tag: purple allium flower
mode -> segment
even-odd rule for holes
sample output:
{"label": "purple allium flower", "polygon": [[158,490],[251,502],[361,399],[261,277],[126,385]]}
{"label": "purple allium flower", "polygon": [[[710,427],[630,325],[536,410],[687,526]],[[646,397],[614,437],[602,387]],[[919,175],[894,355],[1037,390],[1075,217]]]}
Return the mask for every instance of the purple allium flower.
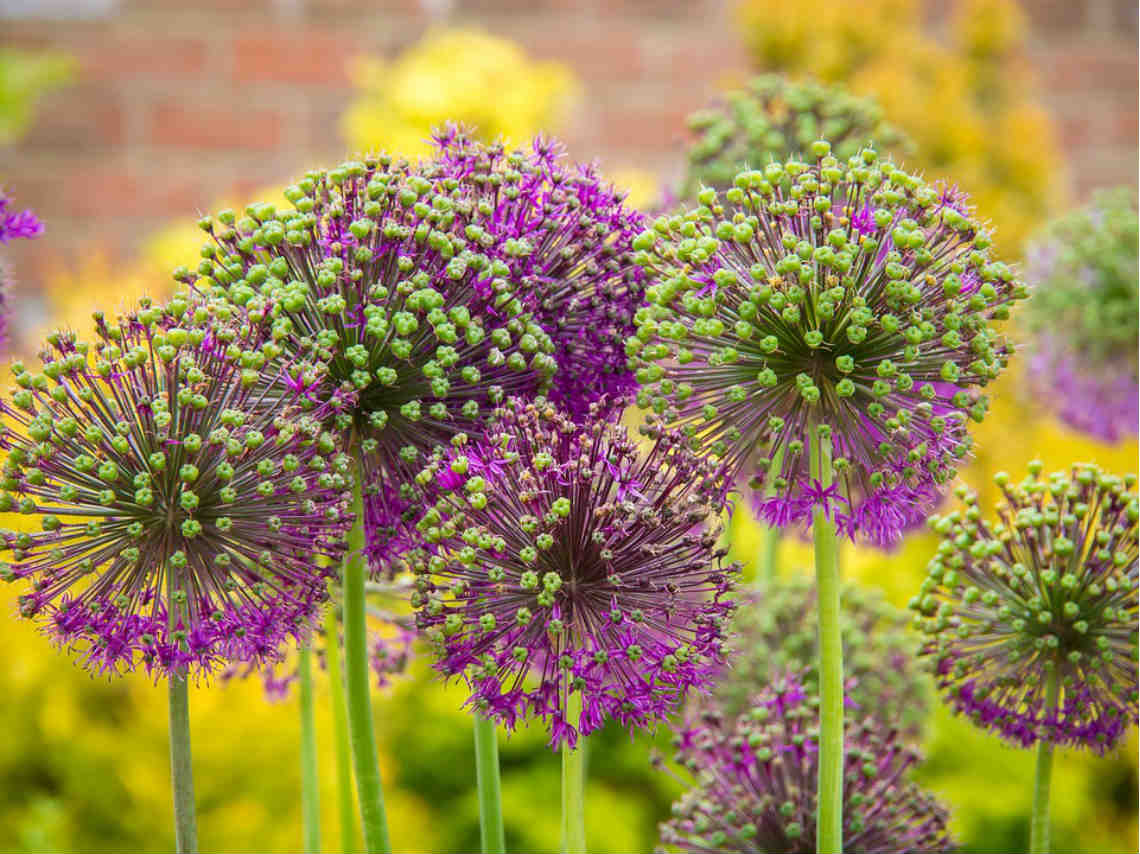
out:
{"label": "purple allium flower", "polygon": [[22,615],[39,619],[60,644],[80,651],[86,666],[97,672],[127,671],[140,661],[158,677],[185,671],[204,676],[231,661],[272,661],[287,638],[302,633],[327,594],[322,559],[337,562],[350,519],[348,461],[317,421],[266,397],[264,378],[246,363],[260,352],[255,342],[244,350],[223,317],[188,316],[186,303],[175,299],[165,310],[144,306],[114,326],[96,315],[98,340],[92,347],[69,333],[54,333],[42,355],[43,373],[33,374],[18,363],[12,367],[18,389],[0,407],[8,424],[0,441],[5,451],[0,508],[38,518],[40,533],[3,532],[3,545],[12,559],[0,566],[0,577],[31,582],[31,590],[19,598]]}
{"label": "purple allium flower", "polygon": [[[663,849],[687,852],[815,852],[818,775],[818,705],[795,677],[776,677],[750,700],[749,708],[733,720],[725,717],[714,705],[676,731],[677,761],[691,776],[690,789],[673,805],[673,818],[660,826]],[[859,722],[849,720],[845,729],[843,835],[845,852],[939,852],[951,849],[946,809],[905,775],[920,760],[916,752],[900,740],[898,732],[872,717]]]}
{"label": "purple allium flower", "polygon": [[[814,507],[822,506],[845,535],[888,544],[931,509],[969,447],[963,423],[983,418],[988,403],[977,390],[999,374],[1009,349],[993,328],[1025,290],[1006,265],[988,260],[989,237],[972,218],[942,202],[939,190],[879,159],[871,149],[841,164],[822,141],[814,145],[815,163],[793,161],[739,174],[723,206],[712,189],[700,193],[700,207],[683,215],[659,218],[634,241],[651,281],[637,334],[626,345],[642,387],[638,403],[723,460],[735,479],[744,476],[759,496],[753,506],[770,525],[809,524]],[[836,482],[826,489],[810,475],[810,449],[817,437],[832,444]],[[870,206],[874,230],[867,235],[852,221]]]}
{"label": "purple allium flower", "polygon": [[[614,411],[579,424],[546,402],[507,401],[497,412],[483,443],[437,459],[420,474],[421,483],[439,482],[449,472],[464,476],[462,486],[441,496],[419,523],[430,548],[416,566],[417,586],[413,599],[421,629],[438,648],[438,669],[448,676],[462,676],[472,691],[470,706],[510,727],[530,713],[549,722],[554,747],[596,730],[609,718],[633,729],[666,717],[690,688],[706,686],[717,667],[732,605],[727,597],[735,569],[721,566],[718,514],[724,503],[722,473],[708,460],[690,452],[675,432],[653,431],[651,449],[641,454]],[[581,696],[581,720],[568,720],[567,705],[573,693]],[[481,474],[472,472],[472,459],[479,459]]]}
{"label": "purple allium flower", "polygon": [[[966,508],[932,520],[932,527],[944,537],[919,595],[911,603],[918,624],[929,638],[922,653],[931,657],[940,689],[955,710],[1022,747],[1043,740],[1104,751],[1111,748],[1137,719],[1138,519],[1140,515],[1134,475],[1123,478],[1103,474],[1095,465],[1077,464],[1070,475],[1055,473],[1043,481],[1040,463],[1030,463],[1030,476],[1015,486],[1004,473],[994,477],[1005,498],[997,507],[998,522],[986,522],[976,504],[976,495],[958,490]],[[1054,706],[1047,700],[1049,682],[1056,679],[1060,693]]]}
{"label": "purple allium flower", "polygon": [[1140,267],[1138,263],[1138,219],[1133,188],[1098,193],[1088,206],[1050,223],[1027,248],[1026,278],[1034,290],[1026,312],[1031,335],[1030,384],[1036,397],[1045,401],[1065,423],[1098,439],[1113,442],[1136,434],[1140,413],[1137,342],[1140,337]]}
{"label": "purple allium flower", "polygon": [[[752,695],[777,675],[798,672],[803,686],[810,696],[818,696],[818,632],[817,595],[813,579],[802,574],[760,583],[739,595],[732,635],[728,642],[725,668],[714,683],[713,698],[727,719],[744,711]],[[920,638],[910,630],[910,615],[886,602],[879,593],[851,583],[842,587],[840,615],[849,711],[857,718],[872,717],[898,728],[909,741],[917,741],[930,710],[931,684],[916,662]]]}
{"label": "purple allium flower", "polygon": [[0,244],[6,243],[10,240],[20,238],[30,239],[38,237],[44,232],[43,224],[29,209],[18,212],[9,210],[10,199],[0,189]]}

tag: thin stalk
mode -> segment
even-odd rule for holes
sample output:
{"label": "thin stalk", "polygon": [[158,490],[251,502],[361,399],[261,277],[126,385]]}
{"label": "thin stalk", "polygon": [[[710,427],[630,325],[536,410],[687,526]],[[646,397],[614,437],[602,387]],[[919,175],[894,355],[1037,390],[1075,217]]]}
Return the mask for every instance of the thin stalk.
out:
{"label": "thin stalk", "polygon": [[479,797],[481,847],[483,854],[505,854],[506,849],[501,801],[500,772],[496,723],[476,712],[473,716],[478,797]]}
{"label": "thin stalk", "polygon": [[[564,741],[561,750],[562,756],[562,854],[586,854],[584,789],[586,744],[584,735],[579,734],[577,746],[573,749]],[[574,691],[567,699],[566,707],[567,721],[576,727],[580,725],[581,694]]]}
{"label": "thin stalk", "polygon": [[[757,575],[758,579],[763,582],[771,582],[779,576],[778,553],[781,536],[781,531],[779,527],[760,524],[762,543]],[[764,497],[768,498],[774,496],[776,490],[772,482],[779,474],[782,464],[784,449],[781,445],[773,455],[769,470],[768,484],[765,489]]]}
{"label": "thin stalk", "polygon": [[337,796],[341,851],[347,854],[356,850],[357,842],[357,821],[354,800],[350,742],[347,719],[346,692],[341,667],[340,628],[335,605],[328,608],[325,615],[325,643],[333,721],[337,778]]}
{"label": "thin stalk", "polygon": [[387,854],[391,852],[372,716],[365,607],[365,570],[362,483],[363,471],[358,469],[354,489],[355,521],[348,538],[349,552],[344,564],[343,592],[346,684],[348,721],[365,847],[368,854]]}
{"label": "thin stalk", "polygon": [[301,644],[299,666],[299,697],[300,713],[301,795],[304,849],[309,854],[317,854],[321,851],[320,832],[320,814],[316,731],[314,709],[311,641],[307,640]]}
{"label": "thin stalk", "polygon": [[[817,506],[812,514],[818,597],[820,669],[820,738],[817,798],[817,851],[821,854],[842,854],[843,837],[842,797],[843,793],[844,741],[843,657],[840,629],[840,586],[838,566],[838,543],[836,526],[825,507]],[[830,436],[812,430],[810,461],[811,476],[826,489],[833,481],[832,450]]]}
{"label": "thin stalk", "polygon": [[[1049,854],[1051,845],[1050,820],[1050,793],[1054,748],[1052,743],[1043,738],[1038,741],[1037,746],[1033,809],[1030,830],[1030,854]],[[1044,708],[1048,711],[1056,710],[1059,694],[1059,681],[1056,667],[1047,678]]]}
{"label": "thin stalk", "polygon": [[[168,680],[169,696],[169,733],[176,850],[179,854],[197,854],[198,845],[190,731],[188,679],[184,670],[170,676]],[[172,631],[178,620],[178,608],[175,603],[173,582],[168,569],[167,574],[167,598],[170,627]]]}

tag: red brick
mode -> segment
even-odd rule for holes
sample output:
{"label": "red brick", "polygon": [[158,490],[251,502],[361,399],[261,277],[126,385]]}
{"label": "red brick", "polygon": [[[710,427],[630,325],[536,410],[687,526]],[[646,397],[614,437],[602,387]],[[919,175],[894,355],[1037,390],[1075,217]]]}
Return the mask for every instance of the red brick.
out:
{"label": "red brick", "polygon": [[20,143],[24,146],[40,149],[78,149],[101,148],[122,145],[125,136],[124,111],[119,97],[102,87],[85,86],[80,88],[69,88],[49,94],[41,99],[36,108],[34,123]]}
{"label": "red brick", "polygon": [[48,221],[55,216],[87,219],[100,224],[99,230],[108,229],[117,218],[138,217],[157,223],[166,217],[183,216],[205,206],[209,201],[209,188],[202,187],[199,179],[191,174],[169,174],[145,175],[122,160],[86,159],[67,158],[59,160],[54,167],[41,161],[34,172],[21,180],[21,201],[34,205]]}
{"label": "red brick", "polygon": [[539,27],[526,34],[519,33],[516,37],[534,60],[559,60],[571,67],[583,80],[598,84],[611,84],[635,80],[646,71],[646,63],[637,30],[627,23],[609,22],[605,28],[577,26],[567,20],[564,25],[550,24]]}
{"label": "red brick", "polygon": [[158,104],[150,111],[147,122],[147,137],[153,144],[175,148],[227,150],[235,149],[269,151],[278,148],[282,143],[286,120],[280,113],[270,110],[212,103],[193,103],[180,99],[171,99]]}
{"label": "red brick", "polygon": [[342,86],[348,83],[346,63],[349,58],[362,51],[359,43],[350,36],[332,33],[305,32],[256,35],[240,34],[233,40],[233,75],[237,82],[269,82]]}
{"label": "red brick", "polygon": [[93,78],[112,79],[130,76],[147,77],[164,77],[202,74],[206,66],[207,44],[203,39],[154,37],[151,33],[140,33],[133,36],[121,34],[84,43],[78,50],[85,74]]}
{"label": "red brick", "polygon": [[1069,0],[1020,0],[1020,6],[1026,14],[1031,31],[1039,35],[1049,36],[1062,35],[1069,37],[1085,25],[1087,18],[1086,3]]}
{"label": "red brick", "polygon": [[640,104],[628,100],[619,100],[604,107],[599,117],[597,147],[633,153],[642,150],[654,152],[669,151],[681,152],[685,145],[687,116],[701,105],[701,93],[661,93],[660,97],[639,98]]}
{"label": "red brick", "polygon": [[1091,42],[1063,46],[1057,45],[1047,51],[1038,51],[1036,57],[1042,78],[1050,90],[1059,93],[1111,91],[1136,93],[1137,87],[1137,56],[1134,44],[1114,41],[1101,43]]}
{"label": "red brick", "polygon": [[1121,109],[1113,110],[1109,115],[1107,125],[1106,141],[1119,145],[1136,147],[1138,142],[1138,123],[1140,119],[1134,99],[1130,105],[1121,105]]}

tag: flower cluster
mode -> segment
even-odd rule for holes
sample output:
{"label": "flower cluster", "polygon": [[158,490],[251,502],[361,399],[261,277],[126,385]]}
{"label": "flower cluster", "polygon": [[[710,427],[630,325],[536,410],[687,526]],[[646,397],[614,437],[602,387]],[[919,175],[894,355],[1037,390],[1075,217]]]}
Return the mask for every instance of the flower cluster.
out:
{"label": "flower cluster", "polygon": [[[732,719],[745,710],[752,695],[776,676],[794,671],[810,696],[818,696],[818,626],[816,589],[811,577],[800,575],[762,583],[739,596],[734,625],[736,634],[730,638],[725,656],[729,663],[714,684],[713,697],[724,717]],[[880,594],[850,583],[842,588],[840,613],[848,710],[857,717],[872,717],[899,728],[909,739],[918,739],[930,708],[930,680],[915,666],[919,643],[909,624],[909,615],[885,602]]]}
{"label": "flower cluster", "polygon": [[1027,478],[1015,485],[1003,473],[995,478],[1005,500],[997,506],[998,522],[984,520],[973,494],[961,491],[966,508],[932,520],[932,527],[944,537],[919,594],[911,604],[917,623],[930,639],[922,652],[931,657],[940,687],[955,710],[1021,746],[1044,740],[1104,751],[1116,744],[1137,717],[1138,519],[1140,515],[1134,476],[1115,478],[1086,463],[1042,480],[1040,463],[1034,463]]}
{"label": "flower cluster", "polygon": [[[609,717],[631,727],[648,725],[672,712],[689,688],[707,685],[718,665],[732,604],[727,598],[734,571],[721,565],[718,515],[724,504],[724,483],[714,463],[690,453],[677,433],[651,430],[652,447],[642,454],[613,412],[580,424],[542,401],[509,401],[497,411],[483,443],[441,454],[419,476],[442,494],[419,523],[430,549],[420,557],[413,600],[421,629],[438,648],[438,668],[448,676],[463,676],[472,691],[471,706],[511,727],[526,712],[548,720],[554,747],[595,730]],[[568,711],[580,701],[580,719]]]}
{"label": "flower cluster", "polygon": [[0,445],[7,453],[0,491],[0,509],[38,517],[41,532],[3,532],[3,546],[12,556],[0,569],[6,581],[28,580],[32,589],[19,599],[22,615],[41,619],[59,643],[82,650],[87,666],[96,671],[122,671],[141,661],[158,676],[187,670],[203,675],[231,661],[259,662],[274,659],[286,637],[301,634],[328,592],[322,562],[336,564],[351,517],[347,496],[352,484],[347,459],[317,421],[266,395],[263,374],[248,365],[259,351],[257,341],[244,341],[224,316],[209,317],[205,308],[191,314],[182,300],[162,310],[146,305],[114,326],[97,317],[97,341],[93,347],[65,332],[52,335],[39,375],[14,364],[16,389],[2,410],[8,421]]}
{"label": "flower cluster", "polygon": [[0,189],[0,244],[6,243],[10,240],[20,238],[30,239],[38,237],[43,233],[44,227],[42,223],[31,210],[25,210],[18,212],[9,209],[10,200]]}
{"label": "flower cluster", "polygon": [[872,99],[855,96],[841,86],[822,84],[811,80],[798,82],[777,74],[765,74],[753,78],[744,89],[727,93],[720,103],[691,115],[687,121],[696,138],[688,150],[688,169],[682,197],[693,200],[702,185],[727,190],[741,169],[761,168],[771,161],[782,161],[793,155],[806,154],[814,141],[824,138],[832,142],[837,157],[846,158],[854,155],[867,145],[885,149],[906,147],[902,135],[883,120],[881,107]]}
{"label": "flower cluster", "polygon": [[1034,292],[1025,314],[1033,337],[1029,371],[1034,394],[1048,402],[1064,422],[1096,438],[1111,442],[1136,434],[1140,396],[1137,369],[1137,342],[1140,337],[1140,270],[1138,266],[1138,221],[1134,189],[1099,193],[1089,205],[1048,225],[1027,250],[1026,278]]}
{"label": "flower cluster", "polygon": [[[1010,349],[993,327],[1026,292],[1007,265],[989,259],[990,236],[971,216],[960,192],[929,186],[866,149],[844,163],[829,155],[829,144],[818,140],[812,147],[815,162],[788,161],[738,175],[723,204],[711,188],[700,192],[700,206],[686,214],[660,217],[634,241],[651,281],[637,333],[627,341],[627,351],[642,387],[638,400],[661,422],[682,429],[694,444],[722,458],[732,473],[750,478],[756,512],[769,524],[780,526],[807,521],[821,505],[845,534],[885,545],[927,513],[970,445],[963,424],[984,418],[988,403],[978,390],[1001,372]],[[834,484],[812,472],[833,454]]]}
{"label": "flower cluster", "polygon": [[[675,737],[678,763],[692,776],[691,787],[673,806],[673,818],[661,826],[661,841],[668,849],[689,852],[815,852],[818,757],[818,708],[795,676],[777,677],[753,697],[748,708],[734,720],[725,718],[716,708],[707,708],[699,718],[682,726]],[[870,718],[862,722],[848,721],[845,732],[843,834],[844,850],[862,852],[942,852],[950,849],[946,809],[905,776],[920,757],[900,741],[897,732]]]}

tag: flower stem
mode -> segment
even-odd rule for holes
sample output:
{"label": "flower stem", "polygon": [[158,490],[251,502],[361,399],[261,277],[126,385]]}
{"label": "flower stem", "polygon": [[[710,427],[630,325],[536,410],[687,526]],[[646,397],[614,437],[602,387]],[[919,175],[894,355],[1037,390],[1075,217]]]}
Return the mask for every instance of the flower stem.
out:
{"label": "flower stem", "polygon": [[[826,507],[816,506],[813,516],[813,528],[818,596],[820,671],[820,739],[818,773],[817,831],[816,850],[822,854],[842,854],[843,836],[842,802],[843,797],[844,737],[843,659],[839,617],[840,591],[838,564],[838,544],[836,526]],[[822,426],[813,431],[810,459],[811,476],[826,489],[833,483],[831,439]]]}
{"label": "flower stem", "polygon": [[[188,681],[185,669],[171,675],[168,680],[169,698],[169,733],[176,850],[179,854],[197,854],[198,845],[190,731]],[[172,633],[179,620],[178,609],[175,604],[173,577],[167,568],[167,601],[169,625]]]}
{"label": "flower stem", "polygon": [[[562,745],[562,854],[586,854],[584,794],[586,744],[584,735],[579,734],[578,745],[572,749],[566,741]],[[581,696],[577,691],[568,696],[566,704],[567,722],[579,727]]]}
{"label": "flower stem", "polygon": [[363,472],[358,470],[354,488],[354,506],[355,520],[348,539],[349,552],[344,564],[343,591],[347,714],[365,847],[368,854],[390,854],[391,848],[388,831],[372,716],[365,607],[365,571],[362,482]]}
{"label": "flower stem", "polygon": [[[1043,737],[1038,742],[1037,746],[1033,809],[1030,830],[1030,854],[1050,854],[1050,791],[1052,772],[1054,747],[1052,743]],[[1056,709],[1059,693],[1059,681],[1056,667],[1047,678],[1044,709],[1048,712]]]}
{"label": "flower stem", "polygon": [[473,717],[478,796],[479,796],[481,845],[483,854],[506,854],[505,840],[501,801],[500,771],[496,723],[475,711]]}
{"label": "flower stem", "polygon": [[[778,577],[779,569],[777,560],[782,531],[776,526],[767,526],[761,522],[760,527],[762,542],[760,557],[757,568],[757,578],[763,582],[769,582]],[[776,490],[772,482],[778,476],[781,469],[784,452],[782,444],[772,456],[769,468],[770,475],[763,497],[768,498],[775,495]]]}
{"label": "flower stem", "polygon": [[341,851],[348,854],[357,848],[357,823],[354,801],[350,743],[347,720],[346,695],[341,666],[340,628],[335,604],[326,609],[325,617],[326,653],[333,721],[337,778],[337,793]]}
{"label": "flower stem", "polygon": [[301,792],[304,850],[310,854],[320,853],[320,814],[317,753],[314,710],[311,641],[307,640],[301,644],[299,666],[299,681],[301,776]]}

